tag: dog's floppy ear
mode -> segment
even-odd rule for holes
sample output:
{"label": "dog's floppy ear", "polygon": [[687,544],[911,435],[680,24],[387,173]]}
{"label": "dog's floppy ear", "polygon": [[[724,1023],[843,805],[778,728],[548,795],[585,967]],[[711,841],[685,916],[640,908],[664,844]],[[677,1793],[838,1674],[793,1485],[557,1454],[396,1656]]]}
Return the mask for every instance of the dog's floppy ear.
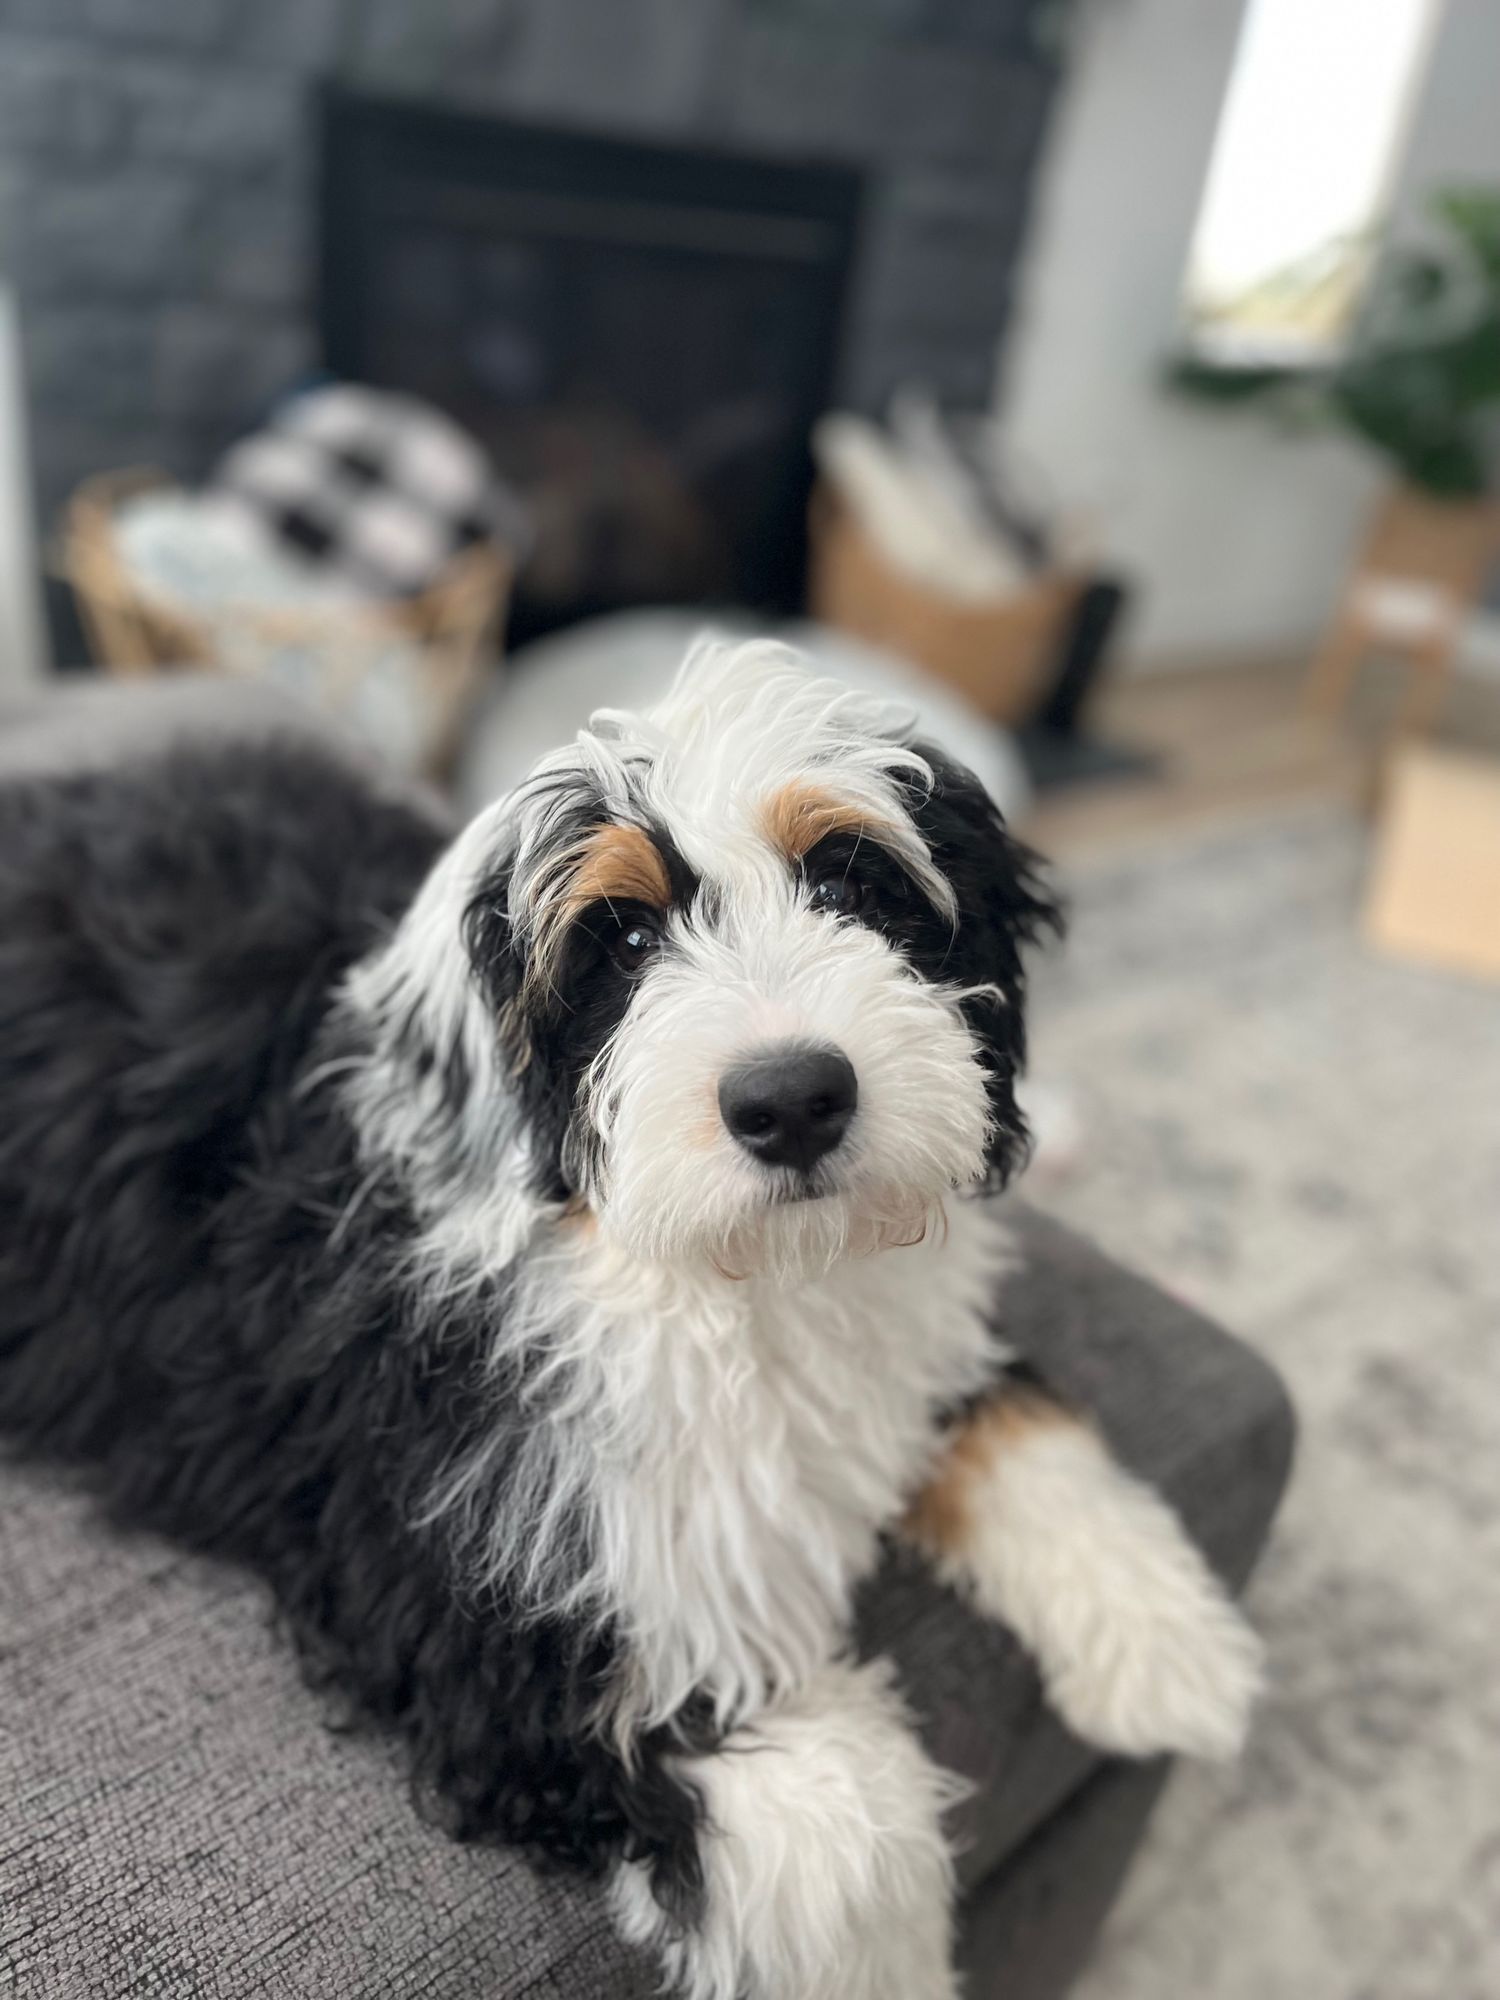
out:
{"label": "dog's floppy ear", "polygon": [[511,865],[508,859],[496,860],[468,901],[462,917],[462,939],[469,963],[497,1021],[515,1031],[514,1011],[520,995],[523,973],[521,953],[510,918]]}
{"label": "dog's floppy ear", "polygon": [[554,1048],[556,1024],[538,1013],[538,1002],[549,996],[529,989],[527,953],[511,914],[512,864],[508,858],[495,862],[465,909],[462,928],[464,945],[472,971],[486,1002],[507,1088],[525,1125],[532,1182],[537,1192],[552,1200],[564,1200],[577,1191],[566,1161],[573,1104],[571,1075]]}
{"label": "dog's floppy ear", "polygon": [[932,769],[931,786],[913,785],[911,817],[927,843],[931,856],[954,890],[959,918],[955,949],[978,979],[996,978],[1004,985],[1021,972],[1021,950],[1049,933],[1060,934],[1064,923],[1063,909],[1049,887],[1041,857],[1011,833],[993,799],[977,777],[934,745],[920,742],[912,746]]}
{"label": "dog's floppy ear", "polygon": [[931,783],[912,782],[908,809],[936,865],[953,889],[956,915],[939,964],[922,968],[956,987],[1000,989],[998,998],[980,994],[963,1005],[986,1062],[994,1130],[989,1159],[996,1179],[1005,1180],[1024,1154],[1028,1134],[1014,1099],[1014,1084],[1026,1061],[1024,951],[1048,934],[1062,934],[1064,911],[1049,887],[1041,858],[1011,833],[990,794],[972,773],[930,743],[912,745],[931,768]]}

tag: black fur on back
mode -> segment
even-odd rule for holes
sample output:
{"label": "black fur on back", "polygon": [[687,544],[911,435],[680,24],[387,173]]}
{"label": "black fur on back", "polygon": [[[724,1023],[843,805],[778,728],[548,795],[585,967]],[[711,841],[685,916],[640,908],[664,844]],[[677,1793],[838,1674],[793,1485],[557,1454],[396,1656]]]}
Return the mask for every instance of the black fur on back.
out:
{"label": "black fur on back", "polygon": [[329,1014],[343,972],[391,931],[442,844],[432,826],[317,749],[275,745],[189,748],[116,770],[0,786],[0,1429],[18,1449],[81,1465],[113,1515],[247,1565],[268,1581],[310,1676],[356,1717],[406,1739],[419,1798],[456,1836],[514,1842],[538,1858],[596,1871],[621,1854],[648,1862],[665,1903],[688,1912],[696,1893],[696,1795],[666,1768],[667,1740],[647,1739],[630,1771],[587,1724],[617,1663],[612,1636],[467,1595],[440,1534],[412,1526],[423,1492],[480,1422],[506,1422],[504,1384],[475,1393],[499,1290],[433,1301],[404,1275],[415,1224],[396,1186],[360,1159],[330,1074],[361,1053]]}

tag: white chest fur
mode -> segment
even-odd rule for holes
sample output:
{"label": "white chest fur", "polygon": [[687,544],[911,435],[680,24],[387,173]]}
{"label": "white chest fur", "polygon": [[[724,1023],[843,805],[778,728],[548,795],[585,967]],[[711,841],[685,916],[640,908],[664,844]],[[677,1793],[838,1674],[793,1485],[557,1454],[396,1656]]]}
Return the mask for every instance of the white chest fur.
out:
{"label": "white chest fur", "polygon": [[997,1357],[984,1323],[1007,1259],[1007,1237],[994,1203],[953,1202],[948,1232],[924,1244],[845,1264],[795,1288],[626,1267],[602,1244],[572,1252],[571,1287],[589,1332],[571,1345],[582,1436],[591,1441],[587,1499],[597,1556],[593,1587],[629,1637],[637,1681],[626,1698],[632,1727],[668,1719],[695,1690],[707,1690],[722,1718],[750,1713],[775,1691],[800,1684],[839,1647],[853,1586],[872,1564],[880,1531],[896,1517],[925,1471],[935,1443],[934,1412],[982,1381]]}

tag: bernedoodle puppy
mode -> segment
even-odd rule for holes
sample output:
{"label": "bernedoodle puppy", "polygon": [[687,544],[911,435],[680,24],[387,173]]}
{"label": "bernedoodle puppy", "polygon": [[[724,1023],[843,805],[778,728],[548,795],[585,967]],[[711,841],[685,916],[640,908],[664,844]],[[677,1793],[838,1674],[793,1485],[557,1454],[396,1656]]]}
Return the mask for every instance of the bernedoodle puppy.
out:
{"label": "bernedoodle puppy", "polygon": [[703,2000],[937,2000],[951,1995],[948,1779],[922,1749],[886,1664],[850,1657],[850,1598],[889,1536],[906,1536],[1032,1651],[1056,1710],[1081,1736],[1125,1754],[1234,1752],[1258,1683],[1258,1647],[1166,1505],[1114,1464],[1094,1430],[1049,1399],[989,1332],[1008,1251],[994,1191],[1022,1155],[1023,948],[1056,918],[1036,865],[974,781],[877,705],[813,678],[780,647],[701,645],[650,713],[605,714],[445,847],[429,822],[314,747],[191,746],[116,770],[14,782],[0,796],[0,1426],[24,1449],[85,1465],[112,1514],[248,1565],[268,1581],[313,1679],[408,1745],[419,1797],[460,1837],[496,1840],[603,1877],[623,1932],[656,1951],[670,1989]]}

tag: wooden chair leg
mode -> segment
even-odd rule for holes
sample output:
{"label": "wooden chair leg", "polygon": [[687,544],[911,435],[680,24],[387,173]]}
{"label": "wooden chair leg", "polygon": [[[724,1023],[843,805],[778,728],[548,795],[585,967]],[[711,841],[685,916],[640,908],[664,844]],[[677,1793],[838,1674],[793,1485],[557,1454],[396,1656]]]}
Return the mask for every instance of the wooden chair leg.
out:
{"label": "wooden chair leg", "polygon": [[1456,627],[1445,626],[1411,653],[1404,696],[1392,731],[1394,741],[1402,741],[1430,733],[1435,725],[1449,690],[1458,637]]}
{"label": "wooden chair leg", "polygon": [[1362,660],[1367,649],[1368,637],[1363,621],[1351,611],[1343,611],[1336,617],[1314,659],[1304,687],[1302,705],[1305,713],[1325,721],[1332,721],[1347,704]]}

